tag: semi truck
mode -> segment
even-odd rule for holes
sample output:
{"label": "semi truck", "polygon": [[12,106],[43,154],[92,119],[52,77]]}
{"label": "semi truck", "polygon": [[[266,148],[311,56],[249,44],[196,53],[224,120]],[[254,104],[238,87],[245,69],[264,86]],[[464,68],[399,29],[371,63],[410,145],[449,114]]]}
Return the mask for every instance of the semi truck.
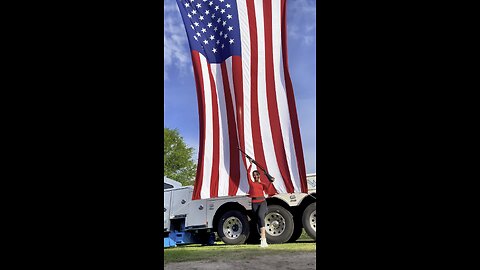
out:
{"label": "semi truck", "polygon": [[[249,243],[259,243],[259,229],[253,220],[251,198],[245,195],[241,196],[228,196],[206,199],[192,200],[193,186],[184,186],[175,180],[164,177],[164,247],[169,247],[181,244],[199,243],[206,244],[212,244],[215,238],[215,232],[224,243],[234,245]],[[288,193],[278,194],[266,198],[268,209],[265,219],[266,235],[268,243],[276,244],[296,241],[302,233],[302,228],[316,242],[316,173],[307,174],[308,193]]]}

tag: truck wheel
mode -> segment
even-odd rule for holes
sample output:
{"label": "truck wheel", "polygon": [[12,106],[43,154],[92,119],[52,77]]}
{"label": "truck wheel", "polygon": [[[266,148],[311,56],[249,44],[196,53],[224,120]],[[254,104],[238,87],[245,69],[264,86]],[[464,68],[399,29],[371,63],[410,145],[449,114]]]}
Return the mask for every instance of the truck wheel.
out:
{"label": "truck wheel", "polygon": [[294,228],[294,224],[293,217],[291,213],[281,206],[277,205],[268,205],[268,211],[266,215],[265,220],[266,234],[267,242],[275,244],[287,242],[291,237],[293,233]]}
{"label": "truck wheel", "polygon": [[303,225],[307,234],[314,240],[316,240],[316,201],[315,203],[311,203],[304,211],[302,218]]}
{"label": "truck wheel", "polygon": [[292,243],[290,242],[295,242],[300,236],[302,234],[303,228],[301,217],[294,217],[294,228],[293,233],[289,240],[286,242]]}
{"label": "truck wheel", "polygon": [[235,245],[244,243],[250,234],[250,230],[248,220],[245,214],[237,210],[230,210],[223,214],[218,223],[217,227],[217,231],[218,235],[223,242],[227,244]]}

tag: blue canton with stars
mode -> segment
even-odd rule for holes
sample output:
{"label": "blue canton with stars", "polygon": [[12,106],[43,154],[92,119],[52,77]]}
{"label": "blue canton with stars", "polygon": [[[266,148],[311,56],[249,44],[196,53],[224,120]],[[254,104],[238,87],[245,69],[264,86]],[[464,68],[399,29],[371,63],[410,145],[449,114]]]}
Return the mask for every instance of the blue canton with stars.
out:
{"label": "blue canton with stars", "polygon": [[209,63],[220,63],[232,55],[241,55],[241,48],[239,22],[237,6],[235,0],[176,0],[184,22],[191,50],[195,50],[204,55]]}

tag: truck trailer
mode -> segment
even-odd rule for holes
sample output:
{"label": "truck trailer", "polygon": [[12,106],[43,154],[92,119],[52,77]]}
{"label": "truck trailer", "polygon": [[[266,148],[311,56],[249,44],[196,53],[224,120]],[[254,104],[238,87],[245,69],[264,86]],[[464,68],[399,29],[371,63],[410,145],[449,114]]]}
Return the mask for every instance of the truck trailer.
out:
{"label": "truck trailer", "polygon": [[[259,243],[259,228],[253,223],[251,198],[246,195],[238,196],[228,196],[206,199],[192,200],[193,186],[185,186],[174,180],[164,177],[164,247],[175,246],[179,244],[188,244],[193,243],[212,244],[215,238],[214,233],[225,243],[234,245],[248,243]],[[316,173],[307,174],[308,193],[288,193],[278,194],[266,198],[268,209],[265,219],[266,234],[267,242],[272,244],[293,242],[298,239],[304,229],[311,238],[316,241]]]}

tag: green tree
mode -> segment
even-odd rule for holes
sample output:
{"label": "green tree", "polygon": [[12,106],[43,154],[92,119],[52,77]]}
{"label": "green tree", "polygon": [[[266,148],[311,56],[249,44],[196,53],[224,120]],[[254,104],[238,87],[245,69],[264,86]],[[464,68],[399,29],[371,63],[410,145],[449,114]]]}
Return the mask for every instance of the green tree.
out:
{"label": "green tree", "polygon": [[193,185],[196,172],[196,163],[193,159],[194,148],[188,147],[185,143],[183,138],[177,129],[164,128],[164,176],[180,182],[184,185]]}

